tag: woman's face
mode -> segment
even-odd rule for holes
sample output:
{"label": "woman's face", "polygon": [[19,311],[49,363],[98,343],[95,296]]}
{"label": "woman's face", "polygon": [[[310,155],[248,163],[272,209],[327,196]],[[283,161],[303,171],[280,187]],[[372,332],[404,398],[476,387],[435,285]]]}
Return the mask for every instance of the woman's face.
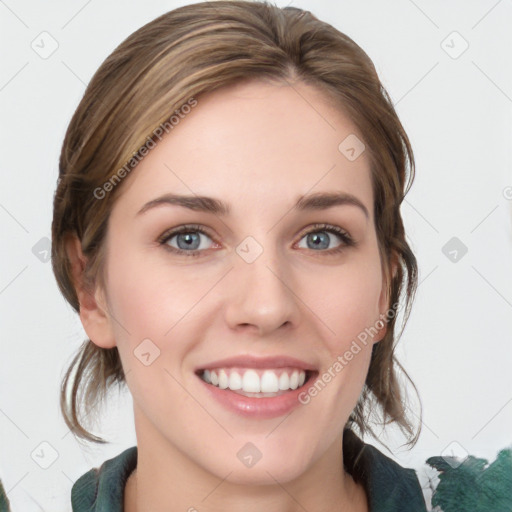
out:
{"label": "woman's face", "polygon": [[[191,467],[237,483],[284,483],[308,471],[331,454],[340,455],[342,430],[360,395],[369,366],[372,344],[383,338],[384,330],[374,335],[387,306],[373,216],[373,197],[368,155],[358,144],[356,127],[313,87],[300,83],[278,86],[254,81],[232,86],[199,98],[197,104],[126,178],[109,220],[106,242],[105,289],[107,324],[94,341],[103,347],[117,345],[133,400],[138,443],[158,460],[173,454]],[[279,397],[246,397],[224,386],[262,386],[268,390],[302,383],[300,369],[306,369],[309,380],[298,390],[282,390]],[[219,388],[201,379],[201,370],[218,368]],[[338,194],[338,200],[321,199],[324,194]],[[247,360],[218,362],[239,355]]]}

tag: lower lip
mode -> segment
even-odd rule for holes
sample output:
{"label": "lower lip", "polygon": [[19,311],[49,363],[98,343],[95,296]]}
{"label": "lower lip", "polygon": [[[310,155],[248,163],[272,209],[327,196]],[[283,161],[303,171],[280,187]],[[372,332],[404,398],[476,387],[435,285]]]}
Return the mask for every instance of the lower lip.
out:
{"label": "lower lip", "polygon": [[226,407],[240,415],[248,417],[265,419],[278,417],[289,413],[300,405],[304,405],[299,400],[299,395],[307,390],[307,388],[317,379],[318,374],[314,374],[308,379],[304,385],[296,389],[275,397],[264,397],[260,398],[243,396],[228,389],[223,389],[207,383],[201,377],[197,376],[201,382],[213,398]]}

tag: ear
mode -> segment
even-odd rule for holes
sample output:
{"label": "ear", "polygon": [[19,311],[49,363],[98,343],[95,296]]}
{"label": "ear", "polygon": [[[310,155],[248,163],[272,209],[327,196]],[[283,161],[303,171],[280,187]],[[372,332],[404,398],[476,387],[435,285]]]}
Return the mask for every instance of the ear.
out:
{"label": "ear", "polygon": [[104,291],[94,283],[94,291],[88,288],[85,281],[84,271],[86,267],[87,260],[82,253],[81,244],[76,236],[72,236],[66,242],[66,249],[70,262],[73,280],[80,307],[79,312],[81,322],[90,340],[96,345],[102,348],[113,348],[116,344],[112,327],[112,323],[108,311]]}
{"label": "ear", "polygon": [[386,277],[384,271],[382,278],[383,283],[380,296],[378,305],[379,309],[379,321],[381,321],[385,324],[383,326],[374,337],[374,343],[377,343],[382,340],[385,336],[387,332],[387,314],[390,308],[390,288],[391,282],[396,275],[398,267],[398,264],[395,257],[392,259],[391,268],[389,282],[387,282]]}

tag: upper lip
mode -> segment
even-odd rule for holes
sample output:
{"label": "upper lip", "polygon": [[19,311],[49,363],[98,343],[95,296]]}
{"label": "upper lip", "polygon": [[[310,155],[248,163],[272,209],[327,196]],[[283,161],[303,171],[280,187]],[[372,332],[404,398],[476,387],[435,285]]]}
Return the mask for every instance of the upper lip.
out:
{"label": "upper lip", "polygon": [[196,371],[205,370],[209,370],[217,368],[239,367],[244,368],[267,369],[289,367],[312,371],[316,370],[314,365],[293,357],[291,357],[284,355],[279,355],[271,357],[260,357],[249,355],[242,355],[227,358],[208,363],[197,368]]}

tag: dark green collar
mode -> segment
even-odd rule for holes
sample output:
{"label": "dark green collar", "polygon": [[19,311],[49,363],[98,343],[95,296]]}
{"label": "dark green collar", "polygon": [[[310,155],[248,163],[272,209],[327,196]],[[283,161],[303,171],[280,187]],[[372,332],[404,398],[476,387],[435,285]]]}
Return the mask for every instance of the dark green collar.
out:
{"label": "dark green collar", "polygon": [[0,512],[10,512],[10,505],[4,489],[1,482],[0,483]]}
{"label": "dark green collar", "polygon": [[356,482],[361,482],[365,488],[368,498],[370,512],[426,512],[426,507],[422,491],[416,473],[413,469],[404,468],[371,445],[365,443],[352,431],[347,428],[344,432],[343,442],[344,464],[345,468],[352,476]]}
{"label": "dark green collar", "polygon": [[[372,446],[364,443],[351,430],[345,429],[343,439],[344,467],[353,476],[354,480],[365,487],[368,498],[370,512],[427,512],[421,488],[414,470],[404,468]],[[72,504],[73,512],[123,512],[124,485],[137,464],[137,446],[126,450],[114,458],[106,461],[100,468],[91,470],[78,479],[72,489]]]}

